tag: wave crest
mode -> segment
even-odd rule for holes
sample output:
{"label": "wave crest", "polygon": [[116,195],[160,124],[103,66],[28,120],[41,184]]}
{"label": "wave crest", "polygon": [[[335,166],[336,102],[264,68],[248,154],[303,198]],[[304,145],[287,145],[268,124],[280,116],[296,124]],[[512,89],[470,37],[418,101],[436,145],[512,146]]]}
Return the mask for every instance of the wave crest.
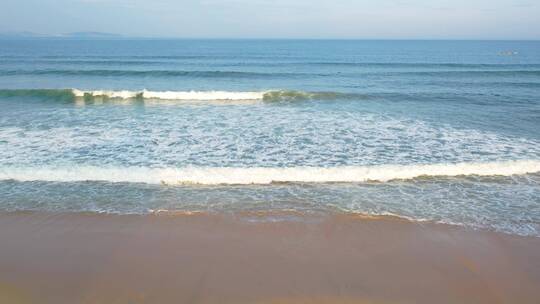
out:
{"label": "wave crest", "polygon": [[293,182],[306,183],[366,182],[371,181],[388,182],[386,181],[412,179],[424,176],[464,176],[468,175],[485,176],[509,176],[540,172],[540,160],[518,160],[510,161],[479,163],[440,164],[418,165],[392,165],[341,167],[310,167],[266,168],[262,167],[240,168],[223,167],[215,168],[200,168],[196,167],[180,168],[155,168],[133,167],[120,168],[87,166],[64,168],[16,168],[10,167],[0,168],[0,180],[39,181],[71,182],[82,181],[97,181],[160,184],[238,185],[243,184],[264,184]]}
{"label": "wave crest", "polygon": [[108,91],[104,90],[84,91],[73,89],[72,92],[75,97],[99,97],[125,99],[143,98],[152,99],[175,100],[254,100],[262,100],[264,96],[265,92],[239,92],[217,91],[150,91],[146,90],[138,91],[129,91],[125,90],[121,91]]}
{"label": "wave crest", "polygon": [[366,99],[367,96],[359,94],[332,92],[310,92],[291,90],[248,91],[235,92],[231,91],[161,91],[139,90],[90,90],[68,89],[16,89],[14,90],[0,90],[0,97],[26,97],[61,100],[74,100],[81,98],[90,101],[97,98],[102,99],[140,99],[192,101],[253,101],[276,102],[315,100],[360,99]]}

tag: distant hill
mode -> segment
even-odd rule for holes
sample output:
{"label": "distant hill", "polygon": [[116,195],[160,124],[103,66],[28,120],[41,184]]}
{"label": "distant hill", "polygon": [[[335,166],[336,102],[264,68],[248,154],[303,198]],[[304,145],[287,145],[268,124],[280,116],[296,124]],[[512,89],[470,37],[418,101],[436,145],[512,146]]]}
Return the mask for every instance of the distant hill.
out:
{"label": "distant hill", "polygon": [[22,32],[0,32],[0,39],[23,39],[46,38],[74,39],[115,39],[124,38],[124,36],[118,34],[98,32],[76,32],[57,35],[48,35],[31,32],[24,31]]}
{"label": "distant hill", "polygon": [[44,35],[36,33],[25,31],[21,31],[23,32],[0,32],[0,38],[8,39],[9,38],[37,38],[46,37],[46,35]]}

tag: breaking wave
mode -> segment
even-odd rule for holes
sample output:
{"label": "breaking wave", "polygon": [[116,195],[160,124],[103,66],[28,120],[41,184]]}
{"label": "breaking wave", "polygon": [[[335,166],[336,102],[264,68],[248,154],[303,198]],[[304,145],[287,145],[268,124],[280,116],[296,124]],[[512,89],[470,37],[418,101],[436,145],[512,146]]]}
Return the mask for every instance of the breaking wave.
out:
{"label": "breaking wave", "polygon": [[459,176],[473,175],[478,176],[509,176],[540,172],[540,160],[518,160],[512,161],[473,163],[410,165],[388,165],[341,167],[298,167],[280,168],[248,167],[244,168],[220,167],[213,168],[195,167],[180,168],[110,167],[80,166],[56,168],[31,168],[5,167],[0,169],[0,180],[35,181],[71,182],[82,181],[97,181],[175,185],[176,184],[226,185],[286,183],[357,183],[373,181],[384,182],[395,180],[404,180],[422,177]]}
{"label": "breaking wave", "polygon": [[229,100],[233,101],[250,100],[256,100],[268,102],[279,101],[322,100],[351,99],[353,98],[364,99],[368,97],[364,95],[350,93],[328,92],[309,92],[290,90],[248,91],[243,92],[221,91],[156,91],[142,90],[138,91],[134,90],[89,90],[67,89],[18,89],[13,90],[0,90],[0,97],[30,97],[47,99],[66,100],[74,100],[78,98],[83,98],[89,100],[96,98],[107,99],[150,99],[173,100],[199,101]]}

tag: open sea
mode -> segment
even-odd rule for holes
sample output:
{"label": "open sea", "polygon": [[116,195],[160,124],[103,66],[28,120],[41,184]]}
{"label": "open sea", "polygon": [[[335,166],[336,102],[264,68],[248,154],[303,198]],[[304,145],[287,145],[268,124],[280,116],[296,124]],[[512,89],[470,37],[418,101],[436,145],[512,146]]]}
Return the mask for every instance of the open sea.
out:
{"label": "open sea", "polygon": [[355,213],[369,215],[395,215],[413,220],[449,223],[473,228],[540,237],[540,41],[385,41],[297,40],[87,40],[38,39],[32,40],[0,40],[0,211],[96,212],[122,214],[145,214],[159,212],[209,212],[273,214],[272,221],[298,214]]}

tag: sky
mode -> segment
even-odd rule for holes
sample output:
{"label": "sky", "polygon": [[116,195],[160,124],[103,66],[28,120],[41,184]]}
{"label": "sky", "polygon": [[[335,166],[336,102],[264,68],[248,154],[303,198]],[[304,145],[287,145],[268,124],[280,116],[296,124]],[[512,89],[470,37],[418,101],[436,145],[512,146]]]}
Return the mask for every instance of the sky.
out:
{"label": "sky", "polygon": [[105,32],[138,37],[217,38],[318,38],[351,39],[540,39],[540,0],[534,0],[363,0],[0,0],[0,33],[26,31],[51,35],[74,32]]}

